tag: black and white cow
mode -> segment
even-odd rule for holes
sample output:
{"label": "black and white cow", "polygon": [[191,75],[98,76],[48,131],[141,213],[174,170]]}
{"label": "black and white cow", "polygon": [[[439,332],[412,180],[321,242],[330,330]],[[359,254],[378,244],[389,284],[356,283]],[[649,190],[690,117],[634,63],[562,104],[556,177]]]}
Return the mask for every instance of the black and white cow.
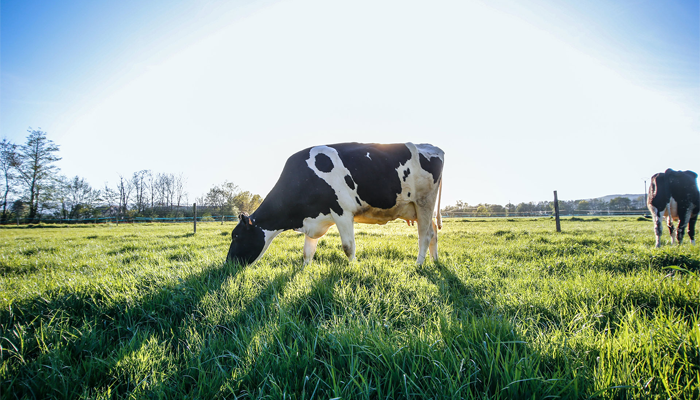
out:
{"label": "black and white cow", "polygon": [[437,260],[437,228],[442,228],[438,202],[437,227],[433,219],[436,200],[441,187],[444,151],[429,144],[380,144],[342,143],[312,147],[298,152],[289,157],[277,182],[256,211],[249,216],[242,213],[239,223],[232,232],[232,242],[226,260],[249,264],[255,262],[262,256],[274,238],[283,231],[292,229],[305,234],[303,253],[304,264],[311,262],[319,240],[333,224],[337,225],[344,251],[349,259],[353,260],[355,255],[354,222],[376,224],[383,224],[399,218],[418,224],[419,243],[418,264],[422,264],[429,248],[433,260]]}
{"label": "black and white cow", "polygon": [[[697,183],[697,174],[692,171],[677,171],[668,168],[665,172],[652,175],[647,205],[652,214],[655,226],[656,247],[660,247],[660,237],[662,233],[662,217],[666,216],[672,243],[681,244],[686,226],[692,244],[695,244],[695,226],[700,208],[700,195]],[[678,220],[678,228],[674,231],[673,220]]]}

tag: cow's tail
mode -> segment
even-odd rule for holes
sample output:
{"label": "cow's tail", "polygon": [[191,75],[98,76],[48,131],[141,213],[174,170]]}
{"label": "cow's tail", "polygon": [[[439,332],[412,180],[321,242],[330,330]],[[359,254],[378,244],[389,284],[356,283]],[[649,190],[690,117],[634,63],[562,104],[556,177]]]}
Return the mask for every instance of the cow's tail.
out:
{"label": "cow's tail", "polygon": [[443,179],[441,175],[439,186],[438,200],[437,207],[437,225],[438,229],[442,229],[442,221],[440,207],[441,200],[442,184]]}

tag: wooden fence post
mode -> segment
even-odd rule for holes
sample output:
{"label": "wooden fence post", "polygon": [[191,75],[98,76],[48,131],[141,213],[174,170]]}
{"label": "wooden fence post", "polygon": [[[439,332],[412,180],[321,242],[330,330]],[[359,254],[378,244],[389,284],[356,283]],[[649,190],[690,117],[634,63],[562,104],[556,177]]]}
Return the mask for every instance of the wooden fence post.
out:
{"label": "wooden fence post", "polygon": [[194,232],[196,235],[196,231],[197,213],[197,208],[196,203],[193,203],[193,216],[194,228]]}
{"label": "wooden fence post", "polygon": [[556,232],[561,232],[560,222],[559,209],[557,193],[556,189],[554,192],[554,208],[555,214],[556,228]]}

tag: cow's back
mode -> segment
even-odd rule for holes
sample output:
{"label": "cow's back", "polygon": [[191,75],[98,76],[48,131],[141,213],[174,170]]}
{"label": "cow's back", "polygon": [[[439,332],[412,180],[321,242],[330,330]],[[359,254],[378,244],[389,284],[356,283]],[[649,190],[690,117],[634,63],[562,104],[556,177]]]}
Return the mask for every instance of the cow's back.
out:
{"label": "cow's back", "polygon": [[396,170],[406,164],[413,156],[408,144],[381,144],[341,143],[327,146],[336,150],[344,166],[350,173],[353,182],[356,187],[357,194],[363,203],[367,203],[371,208],[390,209],[396,205],[397,197],[402,191],[401,178]]}

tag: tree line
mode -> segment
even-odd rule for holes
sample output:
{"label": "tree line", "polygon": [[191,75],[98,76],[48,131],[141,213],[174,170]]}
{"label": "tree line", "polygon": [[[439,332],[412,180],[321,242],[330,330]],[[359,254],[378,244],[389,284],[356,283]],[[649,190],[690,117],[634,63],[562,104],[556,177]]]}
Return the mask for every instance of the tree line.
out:
{"label": "tree line", "polygon": [[[462,201],[457,201],[455,205],[450,205],[443,208],[441,212],[451,215],[496,216],[526,216],[549,215],[554,211],[554,201],[531,202],[515,204],[509,203],[505,206],[496,204],[481,203],[477,205],[471,205]],[[607,201],[600,199],[576,200],[566,201],[558,200],[560,214],[575,214],[579,215],[596,214],[611,212],[620,212],[646,210],[645,197],[642,195],[633,200],[627,197],[619,196]]]}
{"label": "tree line", "polygon": [[[100,218],[132,218],[136,217],[159,218],[192,217],[192,211],[186,186],[186,179],[183,174],[163,173],[143,169],[130,175],[120,175],[116,184],[112,186],[106,184],[100,189],[93,187],[82,176],[67,177],[61,174],[56,162],[60,160],[58,145],[48,138],[46,132],[29,128],[25,143],[17,145],[5,138],[0,142],[0,171],[2,175],[2,212],[0,222],[19,221],[38,222],[44,220],[94,220]],[[217,215],[236,215],[241,211],[252,213],[262,201],[261,196],[243,190],[231,182],[225,182],[221,185],[214,185],[205,195],[196,198],[200,216]]]}

